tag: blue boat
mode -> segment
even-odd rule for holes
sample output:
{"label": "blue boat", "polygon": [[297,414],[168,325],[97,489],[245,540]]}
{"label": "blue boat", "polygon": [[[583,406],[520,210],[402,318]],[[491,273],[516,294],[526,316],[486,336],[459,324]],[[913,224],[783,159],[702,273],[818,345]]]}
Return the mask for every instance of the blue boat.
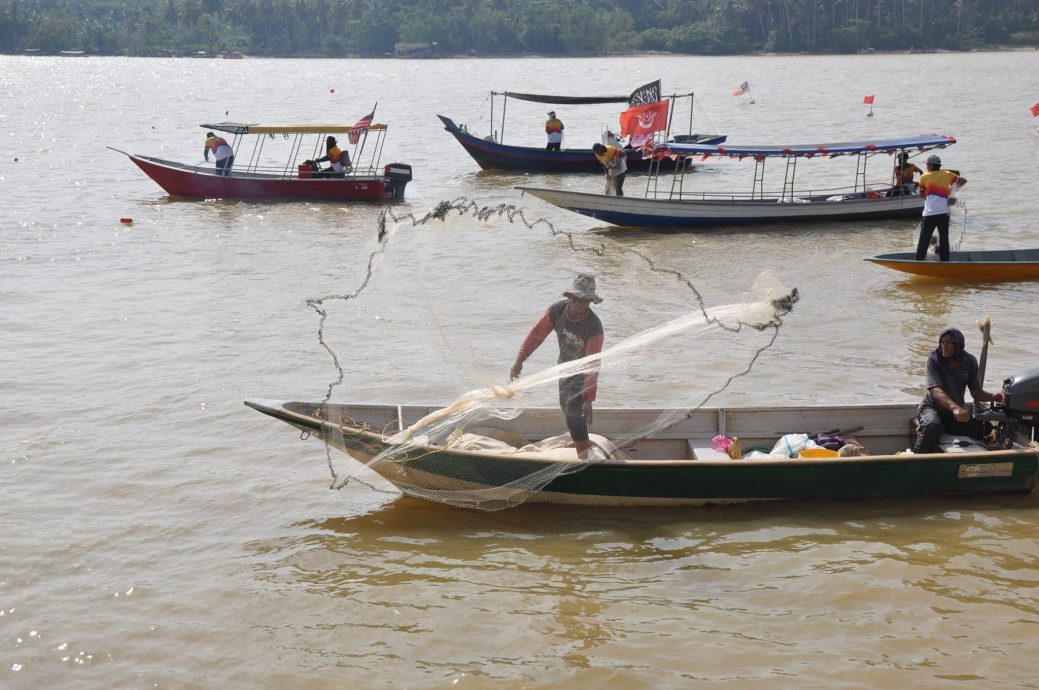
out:
{"label": "blue boat", "polygon": [[[446,115],[437,115],[448,131],[483,169],[513,172],[535,172],[555,174],[584,173],[603,173],[590,148],[573,149],[565,148],[558,151],[549,151],[543,147],[518,146],[503,143],[505,107],[503,105],[501,129],[483,138],[470,133],[465,125],[459,125]],[[630,96],[559,96],[506,92],[491,92],[491,121],[494,122],[494,96],[503,96],[506,100],[510,98],[553,105],[581,105],[615,103],[628,103]],[[691,133],[672,136],[672,142],[688,144],[722,144],[726,139],[725,135]],[[649,172],[652,160],[642,157],[641,151],[629,149],[627,160],[629,172]],[[669,96],[672,106],[676,98],[688,98],[692,101],[693,93]],[[678,158],[669,159],[672,171]],[[690,131],[692,116],[690,107]],[[686,159],[682,165],[690,163]]]}
{"label": "blue boat", "polygon": [[[615,196],[599,193],[521,186],[516,189],[565,209],[615,225],[637,227],[679,227],[788,222],[869,220],[920,217],[924,200],[896,184],[892,174],[893,165],[886,161],[883,168],[886,179],[867,184],[867,162],[879,154],[887,159],[902,150],[916,154],[953,145],[957,139],[948,135],[926,134],[865,141],[802,145],[739,146],[674,143],[668,144],[668,154],[682,161],[717,156],[741,159],[750,158],[755,161],[754,183],[750,192],[693,192],[683,189],[685,167],[680,164],[678,173],[659,194],[653,176],[659,171],[653,170],[644,196]],[[798,160],[806,158],[832,158],[841,156],[857,156],[854,185],[848,187],[798,190],[793,185]],[[766,161],[777,158],[785,161],[784,184],[781,193],[764,193],[764,172]]]}

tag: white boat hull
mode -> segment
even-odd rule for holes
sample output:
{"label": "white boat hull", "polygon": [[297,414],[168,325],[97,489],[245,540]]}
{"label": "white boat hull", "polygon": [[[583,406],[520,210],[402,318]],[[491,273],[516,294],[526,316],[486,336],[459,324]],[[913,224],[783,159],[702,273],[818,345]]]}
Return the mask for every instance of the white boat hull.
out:
{"label": "white boat hull", "polygon": [[677,199],[664,199],[627,196],[622,197],[575,191],[518,186],[517,189],[561,208],[619,226],[648,227],[676,227],[837,220],[841,221],[917,217],[922,214],[923,200],[916,196],[898,196],[830,201],[822,197],[781,201],[776,198],[754,199],[739,198]]}

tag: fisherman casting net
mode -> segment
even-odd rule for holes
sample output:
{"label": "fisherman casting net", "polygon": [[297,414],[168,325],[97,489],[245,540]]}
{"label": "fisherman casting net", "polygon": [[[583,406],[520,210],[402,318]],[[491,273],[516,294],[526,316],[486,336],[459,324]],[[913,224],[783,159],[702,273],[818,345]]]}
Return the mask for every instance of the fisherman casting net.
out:
{"label": "fisherman casting net", "polygon": [[[357,289],[307,300],[320,317],[318,339],[331,357],[338,374],[325,393],[322,434],[335,490],[355,480],[376,490],[387,490],[366,471],[371,469],[404,494],[463,507],[497,511],[527,501],[561,477],[600,462],[624,461],[642,440],[667,432],[751,370],[775,339],[799,296],[768,274],[761,275],[732,303],[712,307],[699,286],[648,248],[591,234],[560,231],[544,218],[532,220],[513,205],[482,206],[463,198],[441,203],[424,215],[381,213],[374,246]],[[387,360],[398,356],[416,371],[454,376],[458,399],[426,415],[393,415],[365,426],[344,415],[342,406],[328,404],[349,375],[339,351],[353,338],[367,336],[357,330],[360,315],[375,306],[383,321]],[[547,340],[520,377],[509,382],[508,369],[527,330],[549,303],[556,302],[578,270],[598,274],[599,292],[608,301],[594,307],[603,320],[606,339],[602,352],[547,367],[558,351],[553,340]],[[598,407],[645,407],[634,426],[591,423],[592,450],[585,459],[577,457],[558,403],[558,381],[591,372],[601,373]],[[555,276],[525,275],[511,267],[501,252],[501,233],[522,233],[528,250],[562,256],[573,269]],[[477,258],[469,276],[444,279],[435,270],[436,258],[458,252]],[[405,321],[438,342],[404,344],[392,333],[393,323]],[[506,422],[520,416],[540,432],[520,438]],[[404,276],[400,269],[404,257],[427,257]],[[350,328],[332,325],[344,308]],[[660,412],[660,399],[669,401],[667,412]],[[489,329],[509,336],[485,337]]]}
{"label": "fisherman casting net", "polygon": [[[949,227],[948,232],[950,251],[960,251],[968,230],[968,207],[964,188],[954,187],[949,198]],[[925,259],[929,261],[939,261],[939,234],[936,229],[931,234],[927,248]],[[922,219],[912,229],[909,239],[911,246],[915,247],[922,228]]]}

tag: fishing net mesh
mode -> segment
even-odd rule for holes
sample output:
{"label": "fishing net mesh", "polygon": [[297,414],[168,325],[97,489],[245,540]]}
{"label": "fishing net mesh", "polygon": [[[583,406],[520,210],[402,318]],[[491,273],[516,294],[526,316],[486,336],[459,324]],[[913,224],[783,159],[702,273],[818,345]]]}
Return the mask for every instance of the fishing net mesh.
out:
{"label": "fishing net mesh", "polygon": [[[363,279],[352,292],[312,298],[306,302],[319,315],[318,338],[337,371],[319,411],[333,490],[355,481],[378,491],[391,491],[461,507],[493,511],[521,504],[567,476],[599,463],[626,461],[625,449],[680,425],[738,378],[748,375],[763,352],[776,342],[785,317],[799,299],[797,290],[784,287],[772,274],[761,274],[736,303],[708,307],[701,291],[687,277],[631,245],[589,233],[559,231],[545,218],[529,220],[523,210],[510,204],[483,206],[464,198],[442,202],[425,214],[394,214],[390,209],[380,212],[376,247],[371,251]],[[456,226],[461,223],[500,227],[511,225],[546,233],[548,242],[561,242],[572,252],[596,257],[616,270],[645,277],[636,282],[644,290],[652,277],[672,298],[654,323],[648,310],[644,321],[654,324],[611,342],[609,322],[603,352],[536,370],[509,382],[487,381],[442,408],[368,408],[330,402],[347,375],[329,337],[329,308],[332,303],[362,301],[380,272],[380,258],[400,234],[433,225]],[[594,420],[590,427],[592,448],[587,458],[579,458],[567,433],[561,409],[552,406],[560,379],[598,371],[609,377],[610,388],[623,389],[625,381],[637,379],[643,387],[667,387],[684,402],[664,410],[643,410],[626,423]],[[667,377],[680,360],[702,363],[695,380],[672,382]],[[522,415],[527,433],[520,437],[508,422]],[[505,373],[515,353],[513,349],[500,369]],[[628,300],[646,300],[646,295],[631,294]],[[626,296],[610,292],[610,300],[623,300]],[[391,483],[393,489],[374,479],[374,474]],[[559,279],[564,288],[572,276]],[[517,348],[525,332],[516,334]],[[542,348],[556,348],[548,340]]]}

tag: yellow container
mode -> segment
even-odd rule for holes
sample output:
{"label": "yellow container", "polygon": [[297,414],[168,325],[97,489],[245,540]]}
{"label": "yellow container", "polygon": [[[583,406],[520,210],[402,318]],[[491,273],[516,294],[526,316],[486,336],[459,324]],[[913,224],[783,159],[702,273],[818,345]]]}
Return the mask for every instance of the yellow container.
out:
{"label": "yellow container", "polygon": [[832,458],[839,457],[838,451],[832,450],[825,448],[807,448],[800,451],[799,458]]}

